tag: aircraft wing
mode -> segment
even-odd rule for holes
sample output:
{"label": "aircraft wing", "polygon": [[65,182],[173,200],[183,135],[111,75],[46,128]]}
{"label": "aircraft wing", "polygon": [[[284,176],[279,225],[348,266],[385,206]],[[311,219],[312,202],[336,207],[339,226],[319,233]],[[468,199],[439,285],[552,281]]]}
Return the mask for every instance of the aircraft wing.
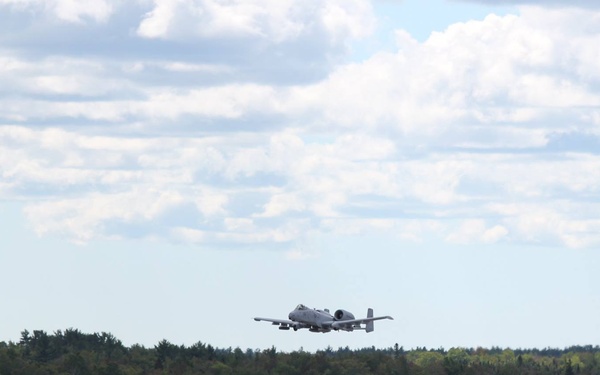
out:
{"label": "aircraft wing", "polygon": [[264,321],[271,322],[273,326],[274,325],[278,325],[280,330],[289,330],[291,327],[295,330],[303,328],[308,328],[308,326],[302,323],[289,320],[276,319],[268,318],[255,317],[254,320],[257,321]]}
{"label": "aircraft wing", "polygon": [[286,325],[293,326],[298,322],[295,322],[290,320],[286,320],[267,318],[255,317],[254,320],[257,321],[266,321],[270,322],[274,325]]}
{"label": "aircraft wing", "polygon": [[365,324],[378,320],[388,319],[393,320],[393,317],[389,316],[381,316],[379,317],[370,317],[358,319],[334,321],[331,325],[332,328],[343,328],[350,327],[361,324]]}

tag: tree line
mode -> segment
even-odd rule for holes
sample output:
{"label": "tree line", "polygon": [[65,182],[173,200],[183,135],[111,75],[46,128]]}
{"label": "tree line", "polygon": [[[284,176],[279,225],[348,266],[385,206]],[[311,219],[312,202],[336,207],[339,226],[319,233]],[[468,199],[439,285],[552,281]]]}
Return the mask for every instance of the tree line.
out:
{"label": "tree line", "polygon": [[58,374],[80,375],[229,374],[251,375],[258,374],[326,374],[330,375],[355,374],[446,375],[513,375],[549,375],[600,374],[600,346],[574,346],[562,349],[547,348],[543,349],[472,348],[430,349],[419,347],[407,350],[397,344],[392,347],[382,349],[373,347],[360,349],[340,348],[336,350],[330,347],[312,353],[301,350],[290,352],[280,352],[274,347],[263,349],[217,348],[201,342],[189,346],[175,345],[164,339],[149,349],[138,344],[128,347],[110,333],[84,333],[76,329],[70,328],[49,334],[42,330],[22,331],[19,343],[0,341],[0,375],[43,375]]}

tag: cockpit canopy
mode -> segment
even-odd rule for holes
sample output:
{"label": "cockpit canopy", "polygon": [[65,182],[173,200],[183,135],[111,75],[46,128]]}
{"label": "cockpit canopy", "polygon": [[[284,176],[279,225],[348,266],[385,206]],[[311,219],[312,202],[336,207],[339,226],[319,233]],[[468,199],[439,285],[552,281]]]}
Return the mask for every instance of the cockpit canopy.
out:
{"label": "cockpit canopy", "polygon": [[308,308],[302,304],[298,304],[300,305],[297,305],[296,310],[305,310]]}

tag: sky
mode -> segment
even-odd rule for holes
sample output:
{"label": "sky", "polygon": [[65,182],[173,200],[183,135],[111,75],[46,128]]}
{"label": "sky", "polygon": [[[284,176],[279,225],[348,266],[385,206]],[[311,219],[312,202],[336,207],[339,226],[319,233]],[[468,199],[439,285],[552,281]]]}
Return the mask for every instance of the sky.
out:
{"label": "sky", "polygon": [[[19,341],[21,330],[76,328],[88,333],[108,331],[128,345],[154,346],[162,339],[189,346],[199,341],[219,347],[313,351],[330,347],[486,347],[539,348],[600,344],[600,67],[600,1],[293,0],[0,0],[0,282],[4,286],[0,323],[0,341]],[[369,307],[396,320],[376,322],[374,333],[281,331],[252,317],[285,318],[299,302],[314,308],[344,309],[362,317]]]}

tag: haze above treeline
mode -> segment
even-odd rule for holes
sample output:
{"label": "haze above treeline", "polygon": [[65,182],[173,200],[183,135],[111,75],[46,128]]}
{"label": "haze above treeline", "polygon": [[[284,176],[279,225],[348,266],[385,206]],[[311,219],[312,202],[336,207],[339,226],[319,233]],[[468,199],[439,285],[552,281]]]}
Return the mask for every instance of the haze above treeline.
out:
{"label": "haze above treeline", "polygon": [[431,349],[420,347],[405,350],[399,343],[387,348],[370,347],[359,349],[342,348],[334,349],[330,347],[312,353],[300,349],[290,352],[279,352],[275,345],[267,349],[218,348],[200,341],[190,346],[172,344],[165,338],[149,349],[137,343],[127,348],[113,335],[107,332],[88,334],[73,328],[58,330],[50,334],[42,330],[22,331],[19,342],[0,341],[0,374],[112,374],[303,374],[400,374],[404,375],[437,374],[443,375],[478,374],[600,374],[600,345],[572,346],[567,348],[517,349],[495,347],[489,348],[469,348]]}

